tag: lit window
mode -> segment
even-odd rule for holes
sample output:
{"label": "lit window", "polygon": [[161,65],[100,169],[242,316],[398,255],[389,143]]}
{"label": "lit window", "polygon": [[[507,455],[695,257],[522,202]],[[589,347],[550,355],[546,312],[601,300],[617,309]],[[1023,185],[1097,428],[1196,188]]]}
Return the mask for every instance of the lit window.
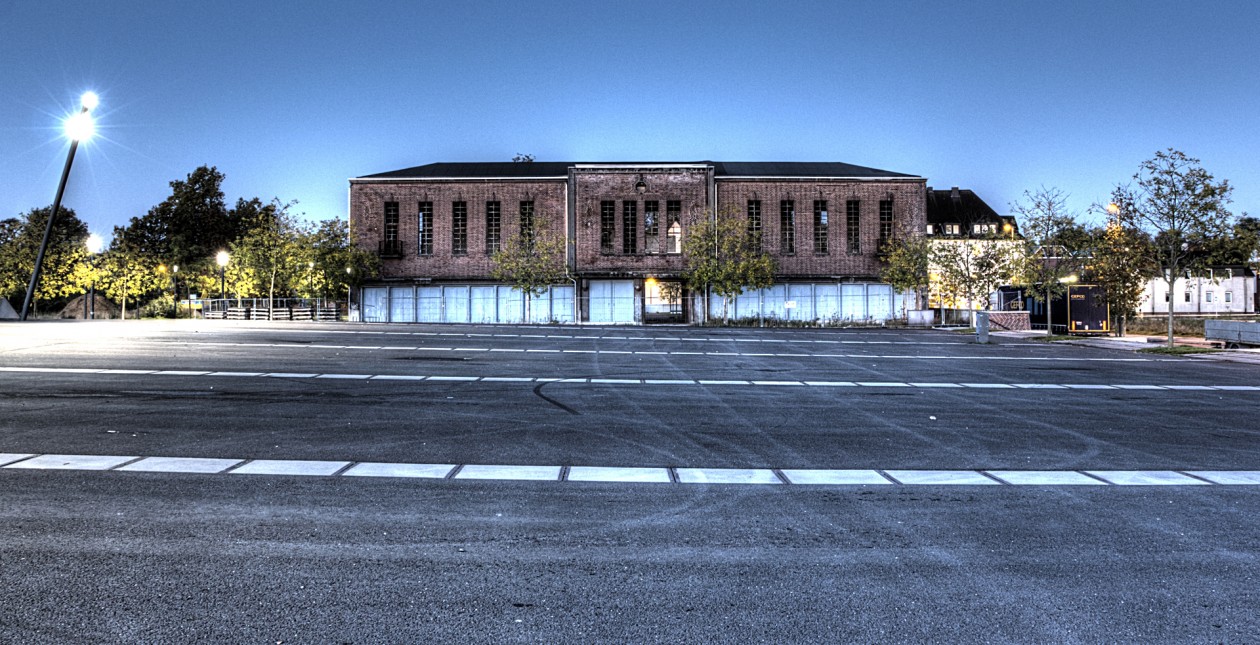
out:
{"label": "lit window", "polygon": [[934,234],[934,226],[931,224],[927,224],[926,227],[926,235],[930,235]]}
{"label": "lit window", "polygon": [[675,220],[669,226],[667,233],[667,253],[681,253],[681,226],[679,221]]}
{"label": "lit window", "polygon": [[944,233],[947,235],[958,235],[960,232],[960,225],[956,223],[951,224],[944,224]]}

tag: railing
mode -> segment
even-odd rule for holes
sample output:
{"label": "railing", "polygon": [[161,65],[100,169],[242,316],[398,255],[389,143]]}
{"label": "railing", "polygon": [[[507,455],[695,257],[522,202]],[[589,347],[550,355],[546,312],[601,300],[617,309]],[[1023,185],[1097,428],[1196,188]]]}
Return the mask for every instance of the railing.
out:
{"label": "railing", "polygon": [[380,240],[378,249],[380,257],[403,257],[403,240]]}
{"label": "railing", "polygon": [[327,299],[278,298],[273,301],[263,298],[240,299],[208,299],[200,301],[202,316],[206,319],[292,321],[337,321],[346,313],[346,302]]}

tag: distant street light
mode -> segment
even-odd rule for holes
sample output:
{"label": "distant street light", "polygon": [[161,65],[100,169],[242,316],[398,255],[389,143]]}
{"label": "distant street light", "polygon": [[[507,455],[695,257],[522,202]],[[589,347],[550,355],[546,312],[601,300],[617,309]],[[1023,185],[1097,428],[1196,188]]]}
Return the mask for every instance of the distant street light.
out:
{"label": "distant street light", "polygon": [[221,292],[221,299],[225,300],[225,268],[230,259],[229,253],[225,250],[220,250],[216,256],[216,262],[220,270]]}
{"label": "distant street light", "polygon": [[98,235],[94,233],[89,235],[86,242],[86,246],[89,253],[89,257],[91,272],[90,295],[90,310],[88,304],[85,302],[85,318],[90,319],[95,319],[94,307],[95,303],[95,259],[97,254],[103,249],[104,243],[103,239]]}
{"label": "distant street light", "polygon": [[43,260],[47,250],[55,220],[58,214],[68,178],[79,142],[88,140],[94,133],[94,123],[90,113],[99,103],[98,96],[90,91],[81,96],[81,111],[66,119],[64,125],[65,133],[71,140],[71,144],[42,240],[33,269],[21,312],[20,319],[25,322],[34,297],[42,269]]}
{"label": "distant street light", "polygon": [[172,274],[173,308],[173,318],[178,318],[178,280],[177,276],[179,269],[179,265],[172,265]]}

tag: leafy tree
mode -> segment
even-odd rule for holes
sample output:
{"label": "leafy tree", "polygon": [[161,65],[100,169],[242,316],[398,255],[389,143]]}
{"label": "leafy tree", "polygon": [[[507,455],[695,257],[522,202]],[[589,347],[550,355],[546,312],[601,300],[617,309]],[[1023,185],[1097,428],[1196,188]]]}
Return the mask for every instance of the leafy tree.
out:
{"label": "leafy tree", "polygon": [[516,163],[531,163],[535,161],[535,156],[531,154],[526,154],[518,153],[513,157],[512,161]]}
{"label": "leafy tree", "polygon": [[[80,293],[83,270],[79,265],[86,260],[88,254],[85,246],[89,230],[72,209],[62,207],[54,223],[31,310],[36,310],[40,300],[55,301]],[[23,302],[51,210],[50,206],[30,210],[19,218],[0,220],[0,293],[18,308]]]}
{"label": "leafy tree", "polygon": [[[1151,235],[1154,240],[1154,257],[1171,294],[1175,281],[1183,271],[1193,266],[1196,255],[1212,238],[1224,235],[1230,228],[1234,218],[1226,207],[1231,201],[1232,187],[1226,179],[1218,181],[1202,167],[1200,161],[1171,148],[1141,163],[1134,177],[1135,187],[1118,187],[1115,193],[1132,207],[1121,212],[1128,222]],[[1171,297],[1167,318],[1167,346],[1173,346],[1173,308]]]}
{"label": "leafy tree", "polygon": [[[1086,275],[1090,281],[1103,287],[1105,299],[1111,311],[1111,316],[1119,322],[1114,327],[1118,336],[1124,336],[1128,318],[1135,315],[1140,306],[1146,280],[1157,272],[1149,236],[1132,226],[1125,226],[1123,217],[1113,217],[1106,226],[1095,232],[1096,241],[1091,261],[1086,269]],[[1118,215],[1121,207],[1119,203],[1112,201],[1113,215]]]}
{"label": "leafy tree", "polygon": [[1230,233],[1207,240],[1205,250],[1207,256],[1204,263],[1212,265],[1248,265],[1260,250],[1260,219],[1248,216],[1244,213],[1234,224]]}
{"label": "leafy tree", "polygon": [[1012,205],[1012,211],[1017,215],[1024,240],[1022,257],[1018,258],[1019,281],[1029,286],[1029,295],[1045,305],[1047,314],[1047,333],[1053,331],[1049,303],[1066,293],[1067,287],[1064,280],[1081,270],[1080,256],[1087,255],[1093,240],[1085,228],[1076,223],[1075,215],[1068,210],[1066,203],[1067,195],[1055,188],[1043,187],[1033,191],[1025,191],[1021,200]]}
{"label": "leafy tree", "polygon": [[299,264],[302,251],[298,243],[298,230],[292,216],[288,212],[293,203],[285,204],[276,199],[265,206],[255,199],[247,203],[249,220],[247,232],[232,244],[230,253],[235,265],[234,276],[237,280],[238,294],[248,295],[266,293],[268,300],[268,309],[274,309],[275,295],[278,285],[282,291],[288,290]]}
{"label": "leafy tree", "polygon": [[344,295],[362,280],[375,276],[379,270],[379,256],[364,250],[354,243],[348,222],[338,218],[323,221],[299,234],[299,245],[303,253],[299,266],[304,259],[307,273],[299,283],[299,292],[311,297],[336,299],[340,295]]}
{"label": "leafy tree", "polygon": [[684,268],[682,275],[685,284],[693,291],[701,291],[707,288],[723,298],[722,320],[727,323],[730,300],[745,291],[765,288],[772,285],[776,267],[772,256],[760,250],[760,241],[755,233],[748,230],[746,222],[733,210],[725,210],[711,216],[707,214],[701,221],[693,223],[682,245]]}
{"label": "leafy tree", "polygon": [[[922,309],[923,298],[930,285],[930,267],[932,242],[924,235],[915,231],[900,231],[883,247],[884,262],[880,270],[881,279],[903,294],[910,291],[914,292],[914,309]],[[903,296],[903,316],[907,307]]]}
{"label": "leafy tree", "polygon": [[937,275],[943,303],[952,302],[956,308],[960,303],[973,310],[981,303],[987,306],[990,295],[1001,285],[1010,282],[1019,273],[1023,255],[1018,242],[994,237],[981,239],[937,240],[931,244],[930,262],[932,269]]}
{"label": "leafy tree", "polygon": [[[545,293],[550,287],[568,279],[568,271],[564,260],[566,246],[564,237],[540,225],[536,230],[528,230],[511,236],[504,240],[499,250],[492,255],[491,276],[496,280],[510,284],[525,295],[525,319],[527,323],[531,318],[531,299]],[[544,218],[536,217],[534,222],[544,222]]]}
{"label": "leafy tree", "polygon": [[126,228],[127,236],[140,253],[181,267],[181,272],[194,277],[217,272],[213,256],[244,232],[248,213],[227,210],[221,186],[225,175],[212,166],[200,166],[184,179],[170,182],[171,195],[148,211],[144,216],[132,218]]}
{"label": "leafy tree", "polygon": [[127,238],[127,228],[115,227],[113,240],[109,249],[95,261],[97,276],[97,288],[111,299],[121,303],[121,317],[126,320],[128,299],[134,301],[138,312],[140,300],[162,291],[170,281],[168,275],[158,270],[159,260],[142,252],[139,245]]}

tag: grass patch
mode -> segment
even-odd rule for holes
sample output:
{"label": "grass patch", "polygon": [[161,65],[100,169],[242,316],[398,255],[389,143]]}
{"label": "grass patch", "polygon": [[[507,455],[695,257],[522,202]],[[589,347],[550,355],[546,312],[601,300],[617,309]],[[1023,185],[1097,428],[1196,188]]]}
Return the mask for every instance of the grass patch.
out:
{"label": "grass patch", "polygon": [[1200,354],[1217,353],[1222,350],[1210,348],[1187,346],[1175,346],[1171,348],[1164,346],[1139,349],[1138,352],[1143,353],[1169,355],[1177,355]]}

